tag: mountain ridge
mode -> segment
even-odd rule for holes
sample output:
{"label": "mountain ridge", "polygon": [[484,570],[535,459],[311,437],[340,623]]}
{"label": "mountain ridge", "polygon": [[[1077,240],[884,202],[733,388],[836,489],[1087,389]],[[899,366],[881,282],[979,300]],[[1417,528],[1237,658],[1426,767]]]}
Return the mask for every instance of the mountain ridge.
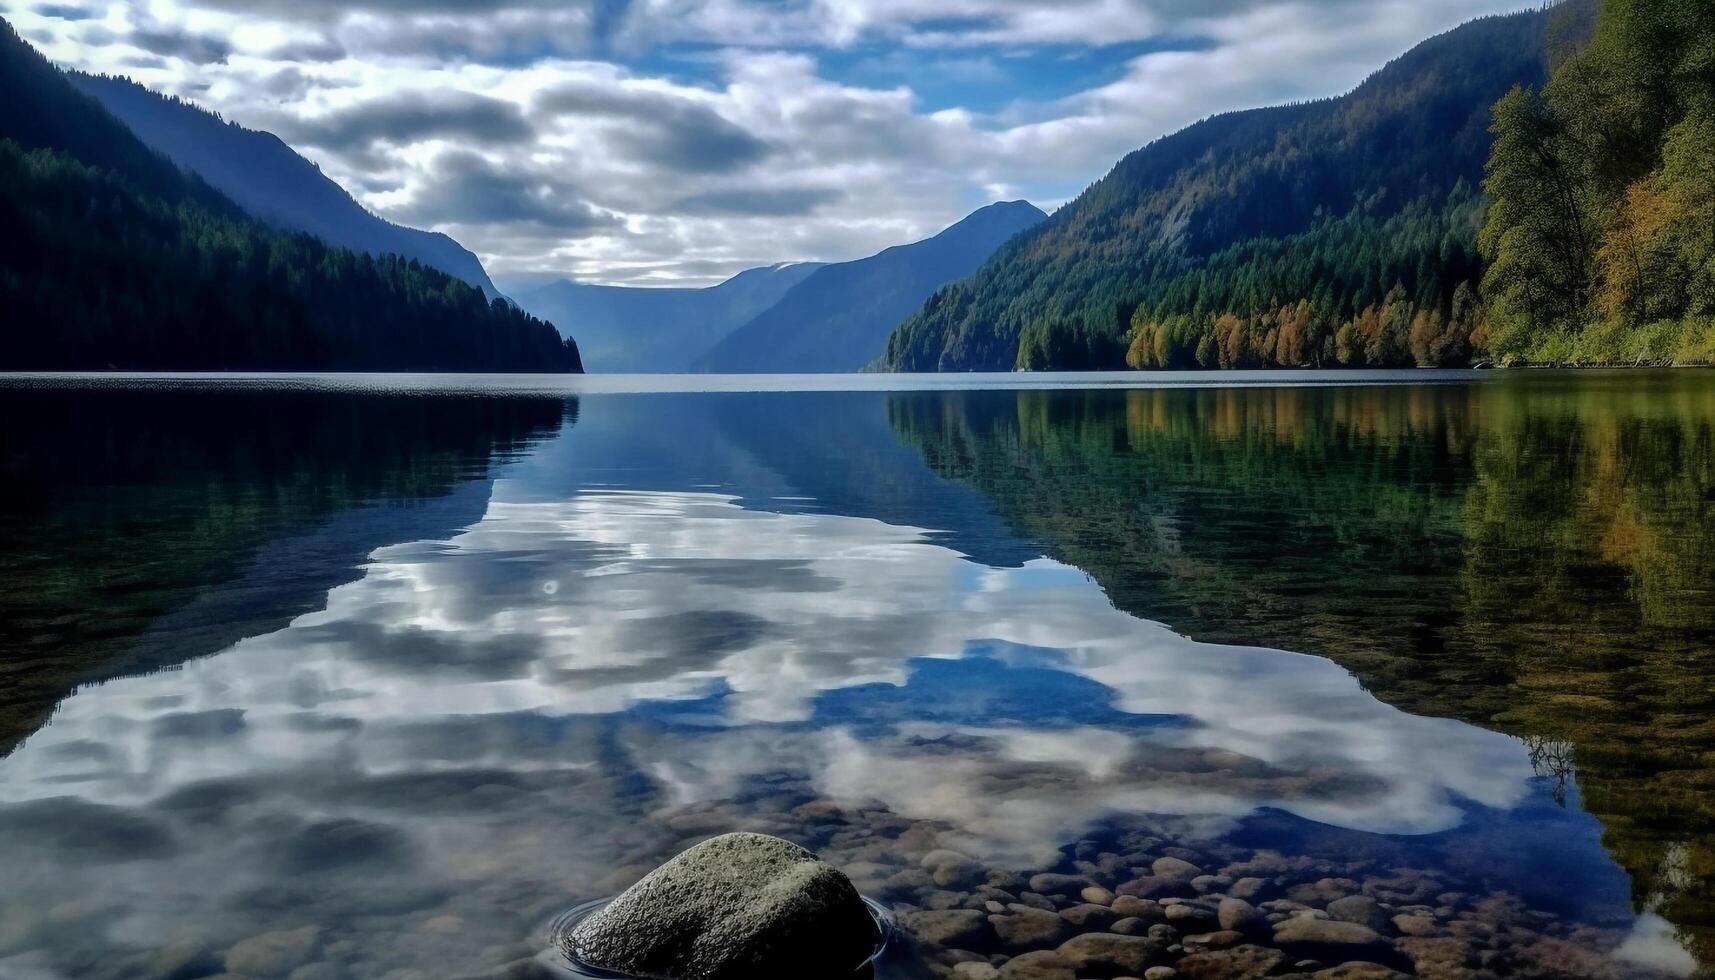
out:
{"label": "mountain ridge", "polygon": [[0,370],[168,370],[581,371],[577,347],[547,324],[439,270],[392,254],[376,257],[329,245],[312,235],[275,229],[257,220],[202,179],[149,147],[95,99],[81,91],[0,17],[0,152],[0,307]]}
{"label": "mountain ridge", "polygon": [[257,219],[273,226],[312,234],[330,244],[373,255],[394,254],[416,260],[478,287],[490,300],[501,295],[477,257],[446,234],[398,225],[368,211],[338,184],[273,133],[247,128],[188,101],[159,94],[127,78],[68,71],[63,74],[75,87],[94,98],[148,146],[197,175]]}
{"label": "mountain ridge", "polygon": [[[1130,366],[1257,366],[1340,361],[1334,340],[1342,324],[1353,327],[1344,350],[1362,363],[1410,364],[1405,338],[1416,314],[1433,312],[1440,329],[1451,333],[1458,288],[1480,274],[1472,205],[1489,151],[1489,107],[1516,84],[1540,84],[1546,75],[1551,9],[1481,18],[1420,43],[1341,97],[1216,115],[1136,149],[1050,219],[1008,243],[971,276],[938,291],[890,335],[885,365],[904,371],[1120,368]],[[1368,361],[1361,328],[1366,317],[1405,323],[1375,330],[1399,342],[1370,344],[1379,361]],[[1282,307],[1303,300],[1311,324],[1281,327]],[[1423,345],[1454,357],[1465,341],[1434,345]],[[1127,350],[1142,335],[1146,350]],[[1280,336],[1293,338],[1283,358]],[[1216,321],[1229,313],[1240,326]]]}
{"label": "mountain ridge", "polygon": [[745,270],[716,285],[696,288],[670,287],[640,287],[579,283],[565,278],[514,292],[513,299],[527,310],[576,333],[587,364],[593,370],[620,373],[687,371],[692,361],[728,333],[774,303],[790,288],[822,266],[818,263],[787,262]]}
{"label": "mountain ridge", "polygon": [[1028,201],[990,203],[925,240],[890,247],[863,259],[823,266],[786,292],[779,301],[733,331],[693,363],[693,369],[716,372],[832,372],[861,370],[885,351],[886,340],[893,327],[936,289],[973,271],[1007,240],[1046,219],[1047,215]]}

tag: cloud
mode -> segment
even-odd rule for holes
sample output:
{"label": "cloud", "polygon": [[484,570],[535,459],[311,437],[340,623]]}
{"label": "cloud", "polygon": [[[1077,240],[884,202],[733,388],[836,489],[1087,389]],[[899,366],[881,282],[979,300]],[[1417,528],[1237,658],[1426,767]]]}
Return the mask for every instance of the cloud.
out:
{"label": "cloud", "polygon": [[593,208],[572,186],[541,174],[508,170],[480,154],[466,150],[450,150],[438,156],[428,170],[426,181],[414,193],[411,202],[400,209],[401,214],[413,221],[429,225],[529,224],[566,236],[579,236],[614,227],[614,220]]}
{"label": "cloud", "polygon": [[731,171],[761,160],[771,152],[768,144],[730,121],[704,102],[660,92],[580,84],[553,87],[536,98],[533,106],[537,115],[565,115],[610,119],[617,124],[611,138],[627,157],[672,170],[690,173]]}
{"label": "cloud", "polygon": [[86,28],[79,37],[83,43],[97,47],[130,46],[164,57],[177,58],[194,65],[204,66],[226,64],[234,49],[230,42],[218,36],[182,30],[169,26],[143,26],[122,33],[97,24]]}
{"label": "cloud", "polygon": [[[846,260],[929,236],[993,199],[1025,197],[1045,205],[1070,199],[1132,149],[1218,111],[1338,94],[1421,39],[1471,17],[1520,7],[1520,0],[1317,0],[660,0],[428,0],[162,0],[81,0],[23,7],[0,1],[24,33],[62,64],[93,71],[124,71],[152,87],[199,100],[237,122],[278,133],[378,213],[393,220],[435,224],[475,250],[496,275],[572,275],[588,281],[715,282],[748,267],[788,260]],[[61,8],[91,15],[67,30]]]}
{"label": "cloud", "polygon": [[681,198],[674,208],[680,212],[693,215],[764,216],[771,217],[807,215],[820,206],[839,200],[841,192],[822,188],[743,188],[709,191]]}
{"label": "cloud", "polygon": [[217,36],[163,28],[135,30],[125,38],[128,42],[143,49],[163,56],[180,58],[198,65],[224,64],[233,52],[231,42]]}
{"label": "cloud", "polygon": [[330,36],[289,41],[269,49],[265,53],[266,58],[277,63],[286,63],[294,66],[298,63],[322,63],[339,61],[347,57],[348,53],[344,46]]}
{"label": "cloud", "polygon": [[363,151],[379,143],[403,145],[429,139],[467,139],[489,144],[521,144],[530,141],[535,132],[516,103],[457,90],[440,92],[410,92],[381,97],[319,116],[297,120],[283,137],[338,151]]}
{"label": "cloud", "polygon": [[91,19],[97,16],[94,12],[82,7],[66,4],[46,3],[37,5],[31,8],[36,14],[46,18],[68,21],[79,21]]}

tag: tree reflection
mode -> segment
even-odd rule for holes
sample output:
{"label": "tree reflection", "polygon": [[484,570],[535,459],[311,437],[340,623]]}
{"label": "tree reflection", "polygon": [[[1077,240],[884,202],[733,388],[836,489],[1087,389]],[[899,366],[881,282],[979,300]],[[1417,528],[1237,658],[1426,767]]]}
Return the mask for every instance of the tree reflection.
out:
{"label": "tree reflection", "polygon": [[981,489],[1016,532],[1034,538],[1051,556],[1091,572],[1119,607],[1206,640],[1267,645],[1323,654],[1349,668],[1377,695],[1410,711],[1457,717],[1528,738],[1542,774],[1606,823],[1609,850],[1632,874],[1638,907],[1650,904],[1692,936],[1704,964],[1715,964],[1715,647],[1715,378],[1687,373],[1508,376],[1482,385],[1060,392],[900,395],[889,405],[893,429],[937,471]]}

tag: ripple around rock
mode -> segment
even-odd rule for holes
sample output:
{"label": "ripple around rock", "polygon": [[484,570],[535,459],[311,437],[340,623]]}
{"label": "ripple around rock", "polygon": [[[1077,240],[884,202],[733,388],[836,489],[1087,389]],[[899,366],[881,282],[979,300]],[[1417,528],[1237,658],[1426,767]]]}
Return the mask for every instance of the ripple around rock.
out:
{"label": "ripple around rock", "polygon": [[834,977],[856,972],[874,952],[880,941],[878,928],[862,898],[846,876],[791,842],[756,834],[731,834],[700,843],[664,864],[577,927],[563,941],[568,955],[588,966],[649,980],[784,980],[814,973]]}

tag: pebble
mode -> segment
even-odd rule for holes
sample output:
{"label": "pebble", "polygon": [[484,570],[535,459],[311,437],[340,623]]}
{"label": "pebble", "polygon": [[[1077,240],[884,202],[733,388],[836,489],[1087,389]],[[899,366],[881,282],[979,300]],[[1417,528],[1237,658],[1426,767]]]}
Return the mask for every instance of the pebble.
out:
{"label": "pebble", "polygon": [[1352,895],[1329,902],[1326,909],[1328,916],[1335,920],[1360,924],[1378,932],[1384,931],[1389,925],[1388,917],[1383,913],[1375,899],[1362,895]]}
{"label": "pebble", "polygon": [[1269,924],[1261,912],[1246,900],[1228,897],[1221,900],[1217,909],[1217,919],[1222,929],[1248,934],[1264,933],[1269,930]]}
{"label": "pebble", "polygon": [[1273,883],[1265,879],[1257,877],[1243,877],[1236,880],[1228,890],[1228,894],[1235,898],[1253,902],[1266,898],[1274,889]]}
{"label": "pebble", "polygon": [[1042,873],[1031,877],[1029,883],[1031,891],[1047,895],[1077,895],[1085,888],[1095,884],[1086,877],[1052,873]]}
{"label": "pebble", "polygon": [[970,899],[968,893],[948,891],[932,891],[922,897],[922,905],[927,908],[935,910],[946,910],[960,908]]}
{"label": "pebble", "polygon": [[1403,936],[1422,937],[1435,935],[1440,931],[1435,919],[1428,916],[1416,914],[1401,914],[1393,917],[1392,924],[1395,930]]}
{"label": "pebble", "polygon": [[1298,885],[1288,890],[1288,897],[1303,904],[1315,906],[1322,906],[1358,892],[1360,887],[1358,883],[1350,879],[1325,877],[1311,884]]}
{"label": "pebble", "polygon": [[1148,938],[1113,934],[1089,933],[1072,938],[1060,946],[1056,952],[1079,972],[1093,972],[1104,975],[1120,973],[1140,974],[1166,957],[1162,944]]}
{"label": "pebble", "polygon": [[1183,928],[1199,928],[1217,923],[1216,915],[1207,909],[1192,904],[1177,904],[1164,907],[1166,920]]}
{"label": "pebble", "polygon": [[1186,860],[1175,857],[1164,857],[1156,859],[1150,866],[1154,876],[1161,878],[1182,879],[1187,881],[1203,873],[1199,867]]}
{"label": "pebble", "polygon": [[998,977],[1002,980],[1077,980],[1075,969],[1054,951],[1039,951],[1021,955],[1006,962],[999,970]]}
{"label": "pebble", "polygon": [[1101,905],[1084,903],[1071,906],[1058,912],[1061,918],[1074,927],[1085,931],[1107,929],[1120,918],[1112,909]]}
{"label": "pebble", "polygon": [[1352,961],[1318,971],[1312,975],[1315,980],[1408,980],[1406,975],[1384,965],[1361,961]]}
{"label": "pebble", "polygon": [[1109,927],[1112,932],[1124,935],[1134,935],[1146,933],[1149,926],[1143,919],[1135,917],[1128,917],[1116,921]]}
{"label": "pebble", "polygon": [[988,916],[988,921],[1004,946],[1011,949],[1031,949],[1055,946],[1062,942],[1069,930],[1067,924],[1058,914],[1022,905],[1016,904],[1009,907],[1009,914]]}
{"label": "pebble", "polygon": [[1164,911],[1157,902],[1131,895],[1120,895],[1115,898],[1110,906],[1115,914],[1124,918],[1136,918],[1152,922],[1164,921],[1165,917]]}
{"label": "pebble", "polygon": [[1281,950],[1255,945],[1243,945],[1231,949],[1194,953],[1181,959],[1177,966],[1178,972],[1194,980],[1256,980],[1273,972],[1286,958]]}
{"label": "pebble", "polygon": [[1147,875],[1125,883],[1117,890],[1121,893],[1148,899],[1157,899],[1168,896],[1178,896],[1194,894],[1188,878],[1153,875]]}
{"label": "pebble", "polygon": [[1392,944],[1368,926],[1348,921],[1294,917],[1275,925],[1273,935],[1275,943],[1290,953],[1336,963],[1359,960],[1394,963],[1401,959]]}
{"label": "pebble", "polygon": [[1187,936],[1183,941],[1183,946],[1188,950],[1195,952],[1211,949],[1220,949],[1238,945],[1242,943],[1245,937],[1239,932],[1231,930],[1220,930],[1214,932]]}
{"label": "pebble", "polygon": [[981,912],[971,910],[912,911],[898,917],[901,927],[923,942],[931,945],[967,948],[984,942],[989,935],[989,917]]}
{"label": "pebble", "polygon": [[1093,885],[1082,889],[1079,895],[1084,902],[1096,905],[1105,906],[1112,905],[1116,897],[1114,892],[1100,886]]}

